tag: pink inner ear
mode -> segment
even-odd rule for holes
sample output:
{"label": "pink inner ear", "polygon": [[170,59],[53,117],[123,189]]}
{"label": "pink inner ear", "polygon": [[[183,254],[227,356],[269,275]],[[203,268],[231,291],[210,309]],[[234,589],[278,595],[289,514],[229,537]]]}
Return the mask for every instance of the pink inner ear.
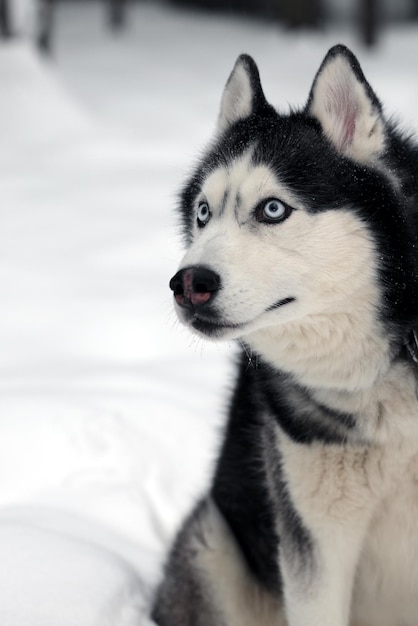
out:
{"label": "pink inner ear", "polygon": [[353,85],[347,80],[341,79],[329,87],[329,92],[327,100],[327,111],[333,121],[333,132],[335,141],[339,150],[343,151],[351,145],[353,141],[356,128],[356,121],[358,116],[359,108],[355,96],[352,92]]}

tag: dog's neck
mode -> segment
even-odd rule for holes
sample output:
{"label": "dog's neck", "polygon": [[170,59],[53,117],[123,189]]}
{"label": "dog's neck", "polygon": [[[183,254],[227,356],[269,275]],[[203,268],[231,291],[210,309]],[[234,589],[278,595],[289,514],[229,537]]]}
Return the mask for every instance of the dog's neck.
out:
{"label": "dog's neck", "polygon": [[279,371],[289,374],[297,386],[303,387],[315,401],[330,409],[354,415],[357,423],[356,435],[362,441],[380,443],[408,441],[408,433],[415,431],[418,437],[418,423],[415,418],[417,399],[417,386],[416,369],[412,360],[396,358],[389,336],[376,324],[367,327],[360,319],[358,324],[352,319],[345,319],[343,315],[333,318],[332,325],[329,318],[311,319],[309,324],[293,323],[283,328],[275,327],[256,332],[246,337],[246,344],[265,361]]}
{"label": "dog's neck", "polygon": [[313,389],[324,389],[347,393],[362,392],[373,387],[377,381],[389,370],[392,359],[390,339],[377,322],[365,325],[364,320],[356,318],[345,313],[338,313],[331,317],[318,315],[299,321],[292,322],[285,325],[264,328],[248,335],[245,340],[249,347],[277,369],[291,374],[300,385]]}

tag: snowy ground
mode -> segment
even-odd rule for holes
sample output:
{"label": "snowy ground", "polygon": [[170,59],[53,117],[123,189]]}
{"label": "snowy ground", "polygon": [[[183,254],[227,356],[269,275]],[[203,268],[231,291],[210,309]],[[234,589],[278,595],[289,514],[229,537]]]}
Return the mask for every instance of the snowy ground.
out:
{"label": "snowy ground", "polygon": [[207,483],[216,449],[231,372],[228,358],[233,347],[207,345],[190,337],[176,322],[167,285],[180,260],[181,248],[174,217],[175,193],[198,149],[211,135],[223,86],[237,55],[245,50],[257,58],[267,96],[282,109],[305,100],[314,74],[328,47],[341,40],[360,56],[365,72],[390,111],[399,112],[408,125],[418,127],[418,30],[409,28],[387,31],[373,54],[361,49],[353,33],[328,31],[317,34],[290,34],[267,25],[199,17],[148,3],[133,6],[127,31],[115,37],[106,32],[102,3],[62,5],[57,16],[55,54],[51,62],[43,61],[23,40],[0,46],[0,188],[1,192],[0,273],[0,623],[9,626],[119,626],[147,624],[144,606],[158,574],[162,556],[181,518]]}

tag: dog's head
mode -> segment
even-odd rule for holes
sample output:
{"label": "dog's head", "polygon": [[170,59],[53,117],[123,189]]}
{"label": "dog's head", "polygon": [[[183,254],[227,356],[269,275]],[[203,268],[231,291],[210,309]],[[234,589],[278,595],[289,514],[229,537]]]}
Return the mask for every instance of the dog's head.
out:
{"label": "dog's head", "polygon": [[289,353],[303,346],[318,361],[323,350],[348,350],[360,357],[367,338],[368,351],[376,352],[382,368],[415,320],[418,293],[411,232],[410,196],[414,194],[411,158],[413,149],[384,118],[381,104],[364,77],[356,58],[344,46],[336,46],[328,52],[315,78],[305,109],[282,116],[266,101],[255,62],[247,55],[239,56],[224,91],[215,139],[181,194],[181,211],[188,250],[170,284],[180,319],[200,335],[211,338],[239,338],[278,365],[294,372]]}

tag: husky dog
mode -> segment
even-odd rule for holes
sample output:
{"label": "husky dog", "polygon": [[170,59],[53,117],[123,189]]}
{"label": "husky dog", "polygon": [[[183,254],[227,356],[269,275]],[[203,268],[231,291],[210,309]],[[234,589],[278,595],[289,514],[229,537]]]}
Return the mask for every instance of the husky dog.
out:
{"label": "husky dog", "polygon": [[154,602],[153,619],[161,626],[418,626],[418,403],[417,398],[418,258],[418,148],[385,117],[381,105],[352,53],[340,44],[329,51],[314,80],[306,107],[282,116],[265,99],[254,60],[240,55],[225,88],[215,138],[181,193],[181,210],[188,251],[170,284],[179,318],[198,335],[212,340],[238,338],[241,355],[224,438],[210,490],[187,519],[176,540]]}

